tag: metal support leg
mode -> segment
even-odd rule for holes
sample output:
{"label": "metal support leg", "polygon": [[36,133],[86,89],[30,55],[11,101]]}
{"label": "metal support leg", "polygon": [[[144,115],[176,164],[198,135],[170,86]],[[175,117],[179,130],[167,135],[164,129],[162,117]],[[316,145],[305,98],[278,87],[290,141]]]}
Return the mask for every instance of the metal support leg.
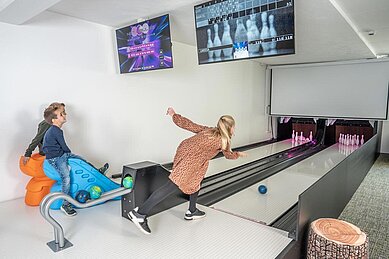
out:
{"label": "metal support leg", "polygon": [[43,199],[40,204],[40,212],[44,218],[53,226],[54,230],[54,240],[46,244],[55,252],[61,251],[74,245],[64,237],[64,232],[62,227],[50,214],[50,207],[52,203],[58,199],[62,199],[66,200],[77,207],[82,208],[87,208],[106,201],[126,194],[133,190],[122,187],[119,188],[105,193],[100,197],[101,198],[85,203],[80,203],[69,196],[63,193],[57,192],[46,195]]}

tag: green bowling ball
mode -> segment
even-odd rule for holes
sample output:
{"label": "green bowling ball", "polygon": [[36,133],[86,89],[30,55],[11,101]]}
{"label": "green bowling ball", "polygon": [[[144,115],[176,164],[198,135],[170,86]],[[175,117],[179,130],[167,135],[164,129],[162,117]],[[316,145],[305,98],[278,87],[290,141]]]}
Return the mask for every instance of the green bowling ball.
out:
{"label": "green bowling ball", "polygon": [[124,187],[129,189],[132,188],[133,188],[133,178],[130,176],[126,176],[123,180],[123,185]]}
{"label": "green bowling ball", "polygon": [[91,200],[92,199],[96,199],[100,198],[100,197],[102,193],[102,191],[100,187],[96,185],[94,186],[92,186],[89,190]]}

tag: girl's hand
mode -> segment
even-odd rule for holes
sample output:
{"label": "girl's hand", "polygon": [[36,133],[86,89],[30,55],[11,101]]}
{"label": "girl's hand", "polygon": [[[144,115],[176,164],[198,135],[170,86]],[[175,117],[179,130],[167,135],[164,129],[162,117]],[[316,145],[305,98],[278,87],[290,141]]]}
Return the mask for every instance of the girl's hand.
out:
{"label": "girl's hand", "polygon": [[166,115],[174,116],[172,115],[176,114],[173,108],[171,107],[170,106],[167,110]]}
{"label": "girl's hand", "polygon": [[237,152],[239,157],[246,157],[249,155],[247,153],[243,152]]}

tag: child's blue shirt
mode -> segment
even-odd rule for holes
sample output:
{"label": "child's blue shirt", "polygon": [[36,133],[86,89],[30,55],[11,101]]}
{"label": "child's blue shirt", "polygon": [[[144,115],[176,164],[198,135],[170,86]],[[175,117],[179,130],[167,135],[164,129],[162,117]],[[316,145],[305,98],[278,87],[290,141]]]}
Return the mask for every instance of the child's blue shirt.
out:
{"label": "child's blue shirt", "polygon": [[52,125],[47,131],[44,137],[43,144],[43,151],[46,155],[46,159],[52,159],[50,158],[60,157],[65,153],[71,153],[71,151],[65,142],[63,132],[60,128],[54,125]]}

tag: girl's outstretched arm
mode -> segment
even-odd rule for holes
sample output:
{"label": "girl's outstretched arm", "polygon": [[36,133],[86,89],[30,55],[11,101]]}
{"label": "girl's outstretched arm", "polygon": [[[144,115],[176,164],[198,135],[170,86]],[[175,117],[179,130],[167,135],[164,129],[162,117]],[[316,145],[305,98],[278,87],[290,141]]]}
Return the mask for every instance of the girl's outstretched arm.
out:
{"label": "girl's outstretched arm", "polygon": [[209,127],[197,124],[186,118],[176,113],[175,112],[173,108],[169,107],[166,114],[172,116],[173,122],[179,127],[192,132],[194,133],[198,133],[204,130],[209,128]]}

